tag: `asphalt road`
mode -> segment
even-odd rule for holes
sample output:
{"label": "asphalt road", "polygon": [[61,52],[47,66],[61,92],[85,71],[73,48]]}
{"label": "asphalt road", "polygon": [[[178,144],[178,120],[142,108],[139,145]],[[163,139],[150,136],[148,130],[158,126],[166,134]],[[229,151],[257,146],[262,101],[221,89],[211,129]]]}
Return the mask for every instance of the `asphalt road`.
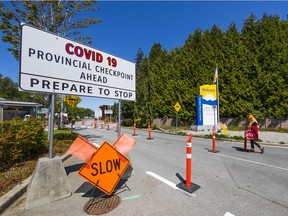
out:
{"label": "asphalt road", "polygon": [[[172,135],[152,132],[152,140],[147,139],[148,135],[146,130],[137,130],[137,136],[132,136],[133,130],[122,128],[122,131],[134,138],[137,142],[134,148],[129,154],[133,168],[132,175],[126,183],[128,187],[123,187],[115,193],[122,199],[119,206],[105,215],[150,215],[165,216],[169,215],[226,216],[232,215],[239,216],[261,216],[284,216],[288,215],[288,148],[275,146],[265,146],[265,154],[242,152],[243,144],[225,141],[217,141],[216,145],[217,153],[211,153],[212,140],[193,137],[192,144],[192,184],[199,185],[200,189],[191,194],[175,186],[181,182],[179,176],[186,179],[186,144],[187,136]],[[84,205],[89,201],[89,192],[92,188],[90,184],[84,181],[76,172],[84,163],[75,157],[71,157],[63,164],[70,170],[67,174],[73,189],[72,196],[41,207],[23,211],[20,215],[25,216],[44,215],[67,215],[72,216],[86,215],[83,209]],[[90,140],[101,145],[105,140],[112,145],[118,136],[113,127],[111,130],[90,128],[77,131],[82,135],[91,135]]]}

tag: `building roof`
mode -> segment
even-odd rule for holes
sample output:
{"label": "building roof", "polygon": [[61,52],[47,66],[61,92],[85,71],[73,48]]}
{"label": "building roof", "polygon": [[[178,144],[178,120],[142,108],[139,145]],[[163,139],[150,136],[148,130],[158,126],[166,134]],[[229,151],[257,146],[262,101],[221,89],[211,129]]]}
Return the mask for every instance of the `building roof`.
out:
{"label": "building roof", "polygon": [[24,106],[29,107],[39,107],[43,105],[41,104],[32,102],[28,102],[14,101],[10,101],[3,98],[0,98],[0,105],[3,106],[20,106],[24,107],[22,106],[26,107]]}

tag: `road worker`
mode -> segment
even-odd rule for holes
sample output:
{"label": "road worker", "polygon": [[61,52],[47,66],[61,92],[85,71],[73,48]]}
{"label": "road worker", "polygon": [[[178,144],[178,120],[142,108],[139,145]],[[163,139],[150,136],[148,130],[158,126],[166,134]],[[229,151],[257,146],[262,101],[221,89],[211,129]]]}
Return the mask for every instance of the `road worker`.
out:
{"label": "road worker", "polygon": [[261,151],[261,154],[265,153],[264,152],[264,147],[260,146],[260,144],[256,142],[258,140],[259,134],[258,136],[259,125],[257,121],[253,115],[251,114],[250,114],[246,117],[249,119],[249,123],[248,128],[250,130],[251,136],[247,138],[249,138],[250,139],[251,149],[250,151],[253,152],[255,152],[254,147],[255,144]]}

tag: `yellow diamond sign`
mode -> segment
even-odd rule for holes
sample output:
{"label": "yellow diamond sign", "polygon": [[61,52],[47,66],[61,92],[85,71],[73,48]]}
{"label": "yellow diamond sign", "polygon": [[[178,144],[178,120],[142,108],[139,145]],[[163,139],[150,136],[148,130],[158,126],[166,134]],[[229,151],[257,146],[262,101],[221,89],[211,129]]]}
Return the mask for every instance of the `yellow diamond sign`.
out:
{"label": "yellow diamond sign", "polygon": [[73,108],[79,103],[82,101],[78,96],[75,96],[71,95],[73,96],[68,96],[64,97],[63,101]]}
{"label": "yellow diamond sign", "polygon": [[181,108],[180,104],[177,102],[176,103],[174,106],[174,107],[176,111],[176,112],[180,112],[179,111]]}

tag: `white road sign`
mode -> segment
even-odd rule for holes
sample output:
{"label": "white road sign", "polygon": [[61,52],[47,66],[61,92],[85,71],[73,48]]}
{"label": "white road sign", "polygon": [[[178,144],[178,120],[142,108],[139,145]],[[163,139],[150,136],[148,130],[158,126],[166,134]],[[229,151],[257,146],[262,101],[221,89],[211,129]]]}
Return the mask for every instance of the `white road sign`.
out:
{"label": "white road sign", "polygon": [[104,114],[113,114],[113,110],[104,110]]}
{"label": "white road sign", "polygon": [[20,87],[22,90],[61,94],[97,97],[126,100],[134,101],[136,96],[135,79],[136,81],[135,68],[134,63],[95,49],[68,39],[24,24],[22,27],[21,52],[20,71]]}

